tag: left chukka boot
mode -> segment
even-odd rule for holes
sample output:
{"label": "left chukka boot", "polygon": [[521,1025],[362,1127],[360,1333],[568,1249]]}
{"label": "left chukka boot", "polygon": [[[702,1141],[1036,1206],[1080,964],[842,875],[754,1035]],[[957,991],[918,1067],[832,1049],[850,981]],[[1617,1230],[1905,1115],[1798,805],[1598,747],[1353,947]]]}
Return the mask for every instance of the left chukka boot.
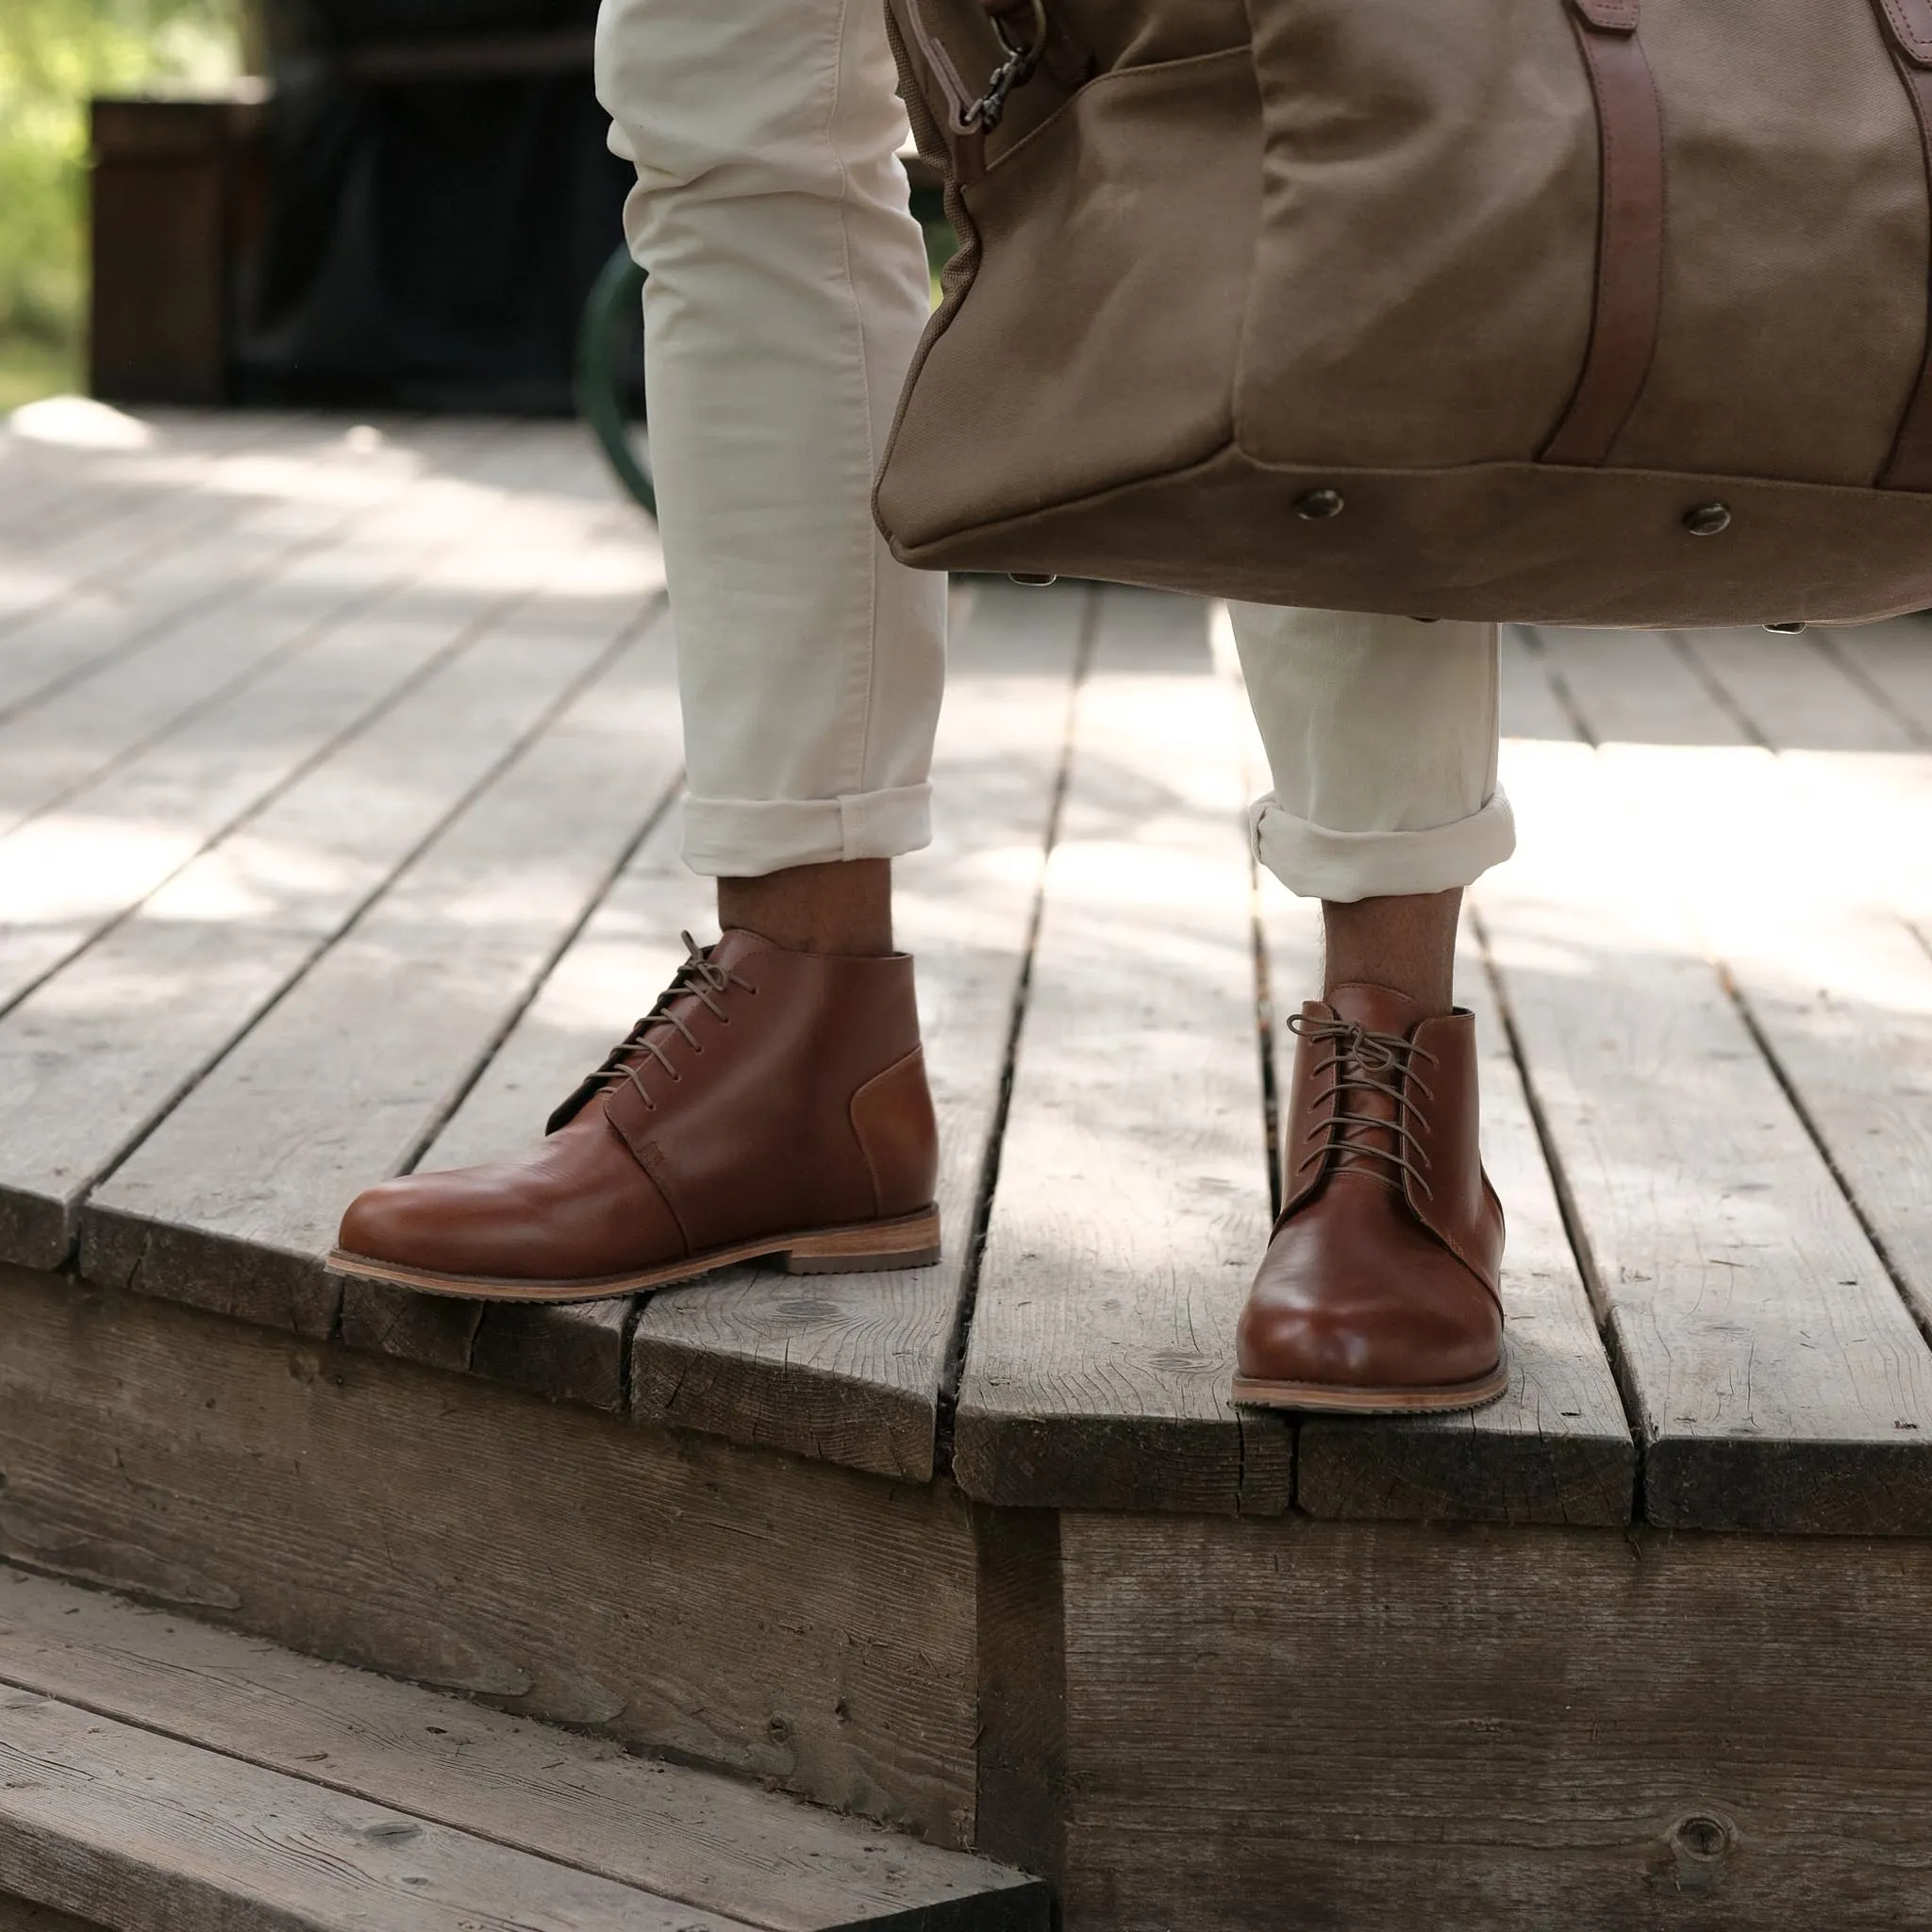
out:
{"label": "left chukka boot", "polygon": [[730,930],[710,949],[695,947],[655,1007],[550,1120],[547,1139],[525,1156],[479,1167],[402,1176],[364,1191],[349,1207],[328,1265],[334,1273],[445,1294],[511,1301],[584,1300],[668,1285],[734,1262],[774,1257],[796,1274],[928,1265],[940,1256],[936,1126],[922,1057],[910,957],[845,958],[787,950],[749,931]]}

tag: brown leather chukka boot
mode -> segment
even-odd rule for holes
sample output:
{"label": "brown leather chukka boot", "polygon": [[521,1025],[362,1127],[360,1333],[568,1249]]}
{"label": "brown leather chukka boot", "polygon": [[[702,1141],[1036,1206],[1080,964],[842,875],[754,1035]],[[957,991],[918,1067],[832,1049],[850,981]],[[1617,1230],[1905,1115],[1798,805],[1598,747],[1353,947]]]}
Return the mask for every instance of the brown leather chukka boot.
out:
{"label": "brown leather chukka boot", "polygon": [[732,930],[708,950],[696,947],[652,1010],[549,1122],[548,1139],[523,1158],[469,1169],[404,1176],[364,1191],[347,1208],[330,1270],[439,1293],[516,1301],[573,1301],[658,1287],[756,1257],[781,1257],[793,1274],[929,1265],[939,1257],[936,1128],[920,1044],[910,957],[841,958],[786,950],[753,933]]}
{"label": "brown leather chukka boot", "polygon": [[1461,1010],[1436,1017],[1392,989],[1360,983],[1336,988],[1327,1003],[1310,1002],[1291,1024],[1299,1042],[1288,1113],[1287,1199],[1239,1324],[1234,1401],[1291,1408],[1369,1413],[1468,1408],[1492,1401],[1507,1388],[1498,1276],[1504,1240],[1503,1210],[1479,1164],[1477,1075],[1473,1016]]}

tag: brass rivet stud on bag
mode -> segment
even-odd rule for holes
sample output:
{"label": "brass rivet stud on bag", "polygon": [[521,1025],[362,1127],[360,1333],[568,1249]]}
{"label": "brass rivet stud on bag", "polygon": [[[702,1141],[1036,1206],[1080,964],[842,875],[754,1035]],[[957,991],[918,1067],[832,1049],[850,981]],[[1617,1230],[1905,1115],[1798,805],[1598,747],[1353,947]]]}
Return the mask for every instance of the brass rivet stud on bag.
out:
{"label": "brass rivet stud on bag", "polygon": [[1344,498],[1336,491],[1326,487],[1307,492],[1296,501],[1294,507],[1298,516],[1307,521],[1324,521],[1341,514],[1345,507]]}
{"label": "brass rivet stud on bag", "polygon": [[1694,507],[1683,516],[1683,525],[1691,535],[1702,537],[1714,536],[1727,530],[1732,521],[1732,513],[1727,506],[1720,502]]}

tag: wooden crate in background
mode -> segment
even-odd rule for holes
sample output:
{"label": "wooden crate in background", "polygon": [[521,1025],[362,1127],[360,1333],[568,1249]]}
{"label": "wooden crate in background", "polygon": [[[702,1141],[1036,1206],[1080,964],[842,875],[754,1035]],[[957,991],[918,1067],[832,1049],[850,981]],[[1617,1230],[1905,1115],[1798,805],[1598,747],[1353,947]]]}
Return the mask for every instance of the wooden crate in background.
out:
{"label": "wooden crate in background", "polygon": [[225,99],[96,99],[92,105],[92,284],[89,364],[91,392],[114,401],[212,405],[229,399],[232,336],[248,263],[254,256],[261,226],[263,100],[245,83]]}

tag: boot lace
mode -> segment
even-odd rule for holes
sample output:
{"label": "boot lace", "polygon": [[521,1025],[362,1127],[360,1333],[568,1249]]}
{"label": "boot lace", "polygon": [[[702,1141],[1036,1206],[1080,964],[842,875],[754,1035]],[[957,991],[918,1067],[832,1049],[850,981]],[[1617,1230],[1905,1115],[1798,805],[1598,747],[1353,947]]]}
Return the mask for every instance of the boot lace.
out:
{"label": "boot lace", "polygon": [[672,1009],[675,1002],[683,995],[693,995],[723,1025],[731,1024],[719,997],[733,986],[756,996],[757,988],[711,959],[688,930],[680,933],[688,955],[650,1011],[639,1020],[587,1085],[592,1089],[628,1079],[648,1109],[658,1108],[641,1076],[641,1067],[653,1059],[674,1084],[682,1078],[655,1033],[666,1028],[675,1029],[694,1055],[705,1052],[681,1014]]}
{"label": "boot lace", "polygon": [[[1399,1034],[1373,1031],[1357,1023],[1294,1014],[1288,1020],[1289,1032],[1315,1046],[1333,1049],[1312,1068],[1314,1079],[1332,1073],[1332,1085],[1315,1099],[1332,1097],[1333,1107],[1323,1140],[1297,1166],[1295,1179],[1334,1153],[1338,1166],[1381,1162],[1387,1171],[1368,1170],[1399,1192],[1406,1174],[1432,1199],[1434,1193],[1423,1171],[1432,1164],[1416,1138],[1405,1084],[1410,1083],[1431,1101],[1435,1095],[1415,1067],[1417,1059],[1434,1063],[1439,1057]],[[1349,1100],[1361,1100],[1373,1092],[1394,1102],[1394,1117],[1348,1110]]]}

